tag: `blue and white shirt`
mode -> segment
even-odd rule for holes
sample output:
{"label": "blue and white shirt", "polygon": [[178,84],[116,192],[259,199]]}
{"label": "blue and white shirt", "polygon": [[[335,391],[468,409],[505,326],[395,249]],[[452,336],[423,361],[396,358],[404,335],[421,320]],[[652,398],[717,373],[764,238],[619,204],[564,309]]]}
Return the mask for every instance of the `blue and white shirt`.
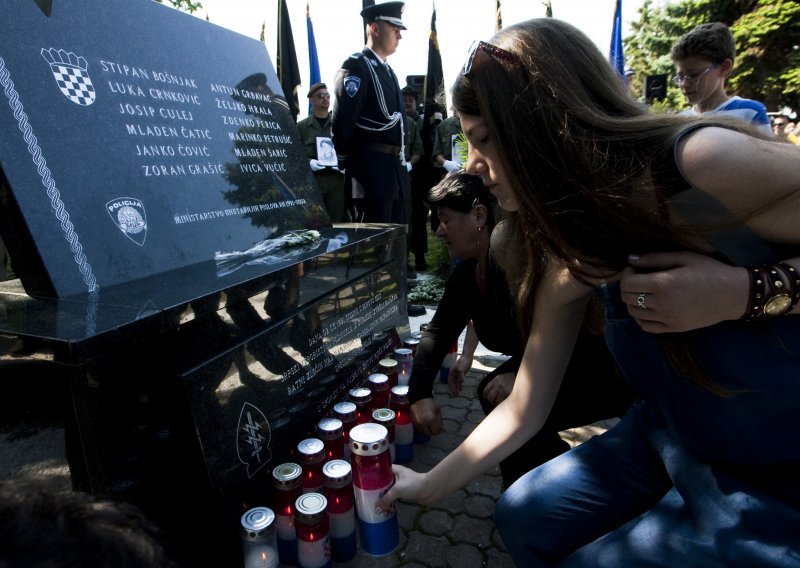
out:
{"label": "blue and white shirt", "polygon": [[[726,113],[737,117],[756,126],[760,130],[768,134],[772,134],[772,128],[767,113],[766,107],[761,103],[757,101],[734,96],[724,102],[714,109],[710,110],[703,114],[718,113]],[[681,114],[692,115],[696,115],[701,114],[693,108],[681,112]]]}

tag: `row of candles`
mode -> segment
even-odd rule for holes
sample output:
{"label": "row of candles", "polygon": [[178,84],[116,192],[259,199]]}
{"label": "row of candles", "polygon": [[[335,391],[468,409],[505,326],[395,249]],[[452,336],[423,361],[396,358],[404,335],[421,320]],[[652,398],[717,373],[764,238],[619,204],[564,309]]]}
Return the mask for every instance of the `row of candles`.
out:
{"label": "row of candles", "polygon": [[297,444],[297,463],[289,462],[276,466],[272,473],[275,490],[274,508],[258,507],[249,510],[241,517],[244,568],[277,567],[279,563],[307,568],[331,567],[332,561],[347,562],[357,554],[356,523],[359,530],[361,547],[367,554],[378,557],[391,554],[399,544],[399,533],[395,511],[382,511],[376,505],[377,501],[393,484],[392,463],[407,463],[413,459],[414,433],[409,411],[408,386],[416,341],[406,341],[406,347],[394,349],[394,358],[379,360],[377,371],[369,375],[365,385],[349,390],[348,399],[333,405],[333,416],[322,418],[316,425],[316,437],[304,439]]}

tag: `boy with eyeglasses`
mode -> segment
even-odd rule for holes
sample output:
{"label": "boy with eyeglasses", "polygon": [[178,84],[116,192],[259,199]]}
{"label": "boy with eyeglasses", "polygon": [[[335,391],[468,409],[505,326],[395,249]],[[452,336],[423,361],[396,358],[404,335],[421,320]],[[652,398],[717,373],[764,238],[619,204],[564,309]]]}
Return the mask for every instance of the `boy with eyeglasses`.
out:
{"label": "boy with eyeglasses", "polygon": [[765,106],[760,102],[735,96],[729,96],[725,89],[725,80],[732,72],[736,51],[733,37],[729,29],[725,24],[716,22],[700,25],[683,35],[672,48],[671,56],[677,72],[673,80],[677,84],[692,107],[681,114],[727,113],[751,123],[764,133],[771,134],[770,123]]}

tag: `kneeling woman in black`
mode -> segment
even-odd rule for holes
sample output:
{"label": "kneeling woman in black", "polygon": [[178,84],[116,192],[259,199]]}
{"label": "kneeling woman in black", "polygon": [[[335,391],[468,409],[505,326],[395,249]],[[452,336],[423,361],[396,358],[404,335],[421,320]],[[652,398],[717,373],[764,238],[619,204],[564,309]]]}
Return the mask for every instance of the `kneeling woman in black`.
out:
{"label": "kneeling woman in black", "polygon": [[[503,231],[503,222],[495,229],[495,200],[479,178],[459,171],[449,174],[429,192],[428,201],[435,206],[440,222],[436,233],[457,265],[448,279],[443,297],[418,346],[411,377],[409,395],[412,419],[416,428],[427,435],[438,435],[443,429],[441,412],[433,397],[433,384],[445,355],[471,321],[475,334],[468,333],[462,354],[449,373],[450,394],[458,395],[465,374],[470,370],[473,354],[478,341],[490,350],[509,355],[509,359],[487,374],[476,391],[485,414],[489,414],[511,391],[525,345],[525,337],[521,331],[506,275],[499,262],[510,256],[491,249],[492,231]],[[617,371],[601,334],[599,314],[594,325],[585,322],[554,406],[542,430],[499,465],[506,487],[528,471],[570,448],[558,433],[562,430],[621,415],[633,400],[632,392]]]}

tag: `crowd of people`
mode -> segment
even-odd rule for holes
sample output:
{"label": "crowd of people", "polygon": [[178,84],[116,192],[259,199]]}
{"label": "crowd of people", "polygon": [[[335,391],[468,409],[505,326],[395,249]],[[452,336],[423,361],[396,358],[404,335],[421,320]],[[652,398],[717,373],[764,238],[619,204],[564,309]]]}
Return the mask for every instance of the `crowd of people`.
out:
{"label": "crowd of people", "polygon": [[[563,22],[545,17],[505,28],[489,42],[475,42],[451,93],[468,144],[465,174],[478,177],[508,214],[508,226],[494,233],[490,246],[509,283],[524,345],[511,388],[467,439],[425,474],[395,465],[396,482],[381,501],[388,508],[397,498],[429,504],[443,498],[545,431],[559,403],[595,298],[602,301],[605,344],[636,397],[615,428],[526,472],[505,490],[496,507],[496,524],[518,566],[800,566],[800,461],[793,423],[800,401],[795,382],[800,366],[798,230],[794,210],[800,207],[800,149],[771,135],[763,104],[727,96],[722,86],[734,63],[729,30],[717,24],[705,25],[683,37],[673,51],[679,85],[694,108],[683,114],[653,113],[633,99],[601,53],[582,32]],[[416,415],[416,422],[437,425],[435,405],[430,399]],[[477,198],[461,222],[478,227],[483,205]],[[487,304],[477,263],[472,302]],[[471,315],[446,316],[447,324],[460,328]],[[454,271],[449,293],[457,280],[471,280],[471,263],[466,275]],[[415,405],[432,397],[422,384]],[[437,234],[453,249],[447,227]],[[429,347],[434,367],[442,347]],[[426,330],[421,346],[436,339]],[[446,191],[449,179],[433,192]],[[504,349],[515,355],[513,341]]]}
{"label": "crowd of people", "polygon": [[[511,358],[484,379],[477,393],[487,417],[463,443],[426,474],[395,465],[396,483],[380,502],[387,508],[397,499],[433,504],[499,462],[505,490],[497,505],[496,523],[518,566],[726,565],[800,566],[800,459],[793,426],[800,399],[795,383],[800,366],[798,230],[793,211],[800,206],[800,152],[790,115],[769,113],[762,103],[730,94],[727,85],[737,54],[731,30],[722,23],[702,24],[686,34],[671,48],[675,80],[690,107],[679,114],[655,113],[635,100],[600,52],[582,32],[556,19],[532,20],[503,29],[489,42],[475,42],[452,90],[454,112],[437,127],[432,156],[419,156],[417,92],[401,88],[385,59],[396,50],[404,28],[400,1],[366,8],[367,47],[347,60],[337,75],[332,130],[352,217],[356,221],[403,222],[401,201],[409,198],[405,178],[426,158],[445,177],[424,194],[435,234],[457,261],[437,310],[418,347],[410,387],[413,423],[423,434],[438,435],[443,421],[430,386],[453,340],[466,328],[465,349],[450,375],[450,392],[457,394],[478,340]],[[570,451],[559,437],[558,430],[610,416],[623,416],[616,427]],[[496,204],[507,219],[495,227]]]}
{"label": "crowd of people", "polygon": [[[635,101],[600,53],[578,29],[553,19],[533,20],[504,29],[489,42],[475,43],[452,90],[455,112],[437,127],[432,156],[419,157],[417,92],[400,88],[385,59],[396,50],[403,28],[401,2],[366,9],[368,47],[345,62],[337,77],[333,137],[341,164],[351,171],[345,189],[357,221],[399,221],[397,200],[407,198],[400,178],[427,158],[446,175],[426,196],[435,233],[458,263],[417,350],[410,388],[414,426],[428,436],[442,432],[442,418],[430,386],[454,339],[466,328],[465,350],[450,373],[450,392],[457,395],[478,341],[511,357],[483,380],[477,393],[487,417],[472,435],[432,470],[421,474],[396,465],[396,484],[381,500],[387,508],[396,498],[431,504],[499,461],[505,489],[495,520],[518,566],[727,565],[800,566],[800,459],[792,425],[800,400],[794,383],[800,367],[798,323],[800,236],[793,221],[800,188],[799,151],[781,140],[798,141],[788,115],[768,114],[763,103],[729,94],[727,84],[737,55],[731,31],[723,23],[702,24],[686,34],[671,48],[675,81],[691,108],[677,115],[652,113]],[[558,434],[561,429],[614,415],[624,416],[616,427],[569,452]],[[389,153],[396,168],[381,167],[393,207],[359,206],[372,193],[362,160],[385,162]],[[495,199],[508,218],[495,230]]]}

